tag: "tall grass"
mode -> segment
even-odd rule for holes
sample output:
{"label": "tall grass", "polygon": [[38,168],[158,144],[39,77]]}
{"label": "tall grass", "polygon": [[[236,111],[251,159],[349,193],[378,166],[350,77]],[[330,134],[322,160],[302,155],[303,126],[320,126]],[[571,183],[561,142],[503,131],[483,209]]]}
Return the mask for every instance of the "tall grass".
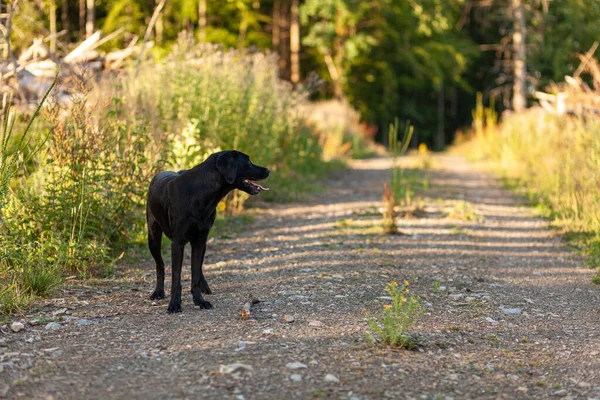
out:
{"label": "tall grass", "polygon": [[398,163],[398,157],[406,153],[413,133],[414,127],[407,122],[405,128],[402,139],[399,139],[398,130],[399,124],[397,118],[394,123],[390,125],[388,132],[388,146],[393,158],[392,175],[390,180],[390,184],[384,183],[383,204],[383,220],[384,232],[388,234],[398,234],[396,221],[397,215],[396,206],[400,204],[406,205],[410,205],[412,197],[412,191],[410,185],[404,178],[404,170]]}
{"label": "tall grass", "polygon": [[[248,50],[227,50],[212,44],[196,44],[189,36],[182,34],[170,55],[155,65],[142,69],[137,80],[126,74],[117,80],[113,96],[120,99],[125,118],[134,121],[142,118],[148,121],[154,134],[163,134],[165,139],[163,151],[169,167],[173,169],[189,168],[202,161],[211,153],[220,149],[235,149],[248,153],[256,163],[269,166],[273,171],[270,182],[278,190],[260,195],[271,201],[285,193],[308,190],[311,185],[301,183],[316,177],[325,170],[319,138],[304,123],[306,117],[304,105],[308,102],[308,93],[294,90],[290,84],[277,78],[277,56]],[[234,211],[242,206],[247,197],[246,193],[236,192],[227,198],[227,208]]]}
{"label": "tall grass", "polygon": [[591,255],[596,254],[596,263],[600,263],[600,151],[600,118],[592,115],[579,116],[575,115],[552,115],[538,108],[533,108],[522,114],[514,114],[507,117],[497,126],[494,113],[480,104],[475,115],[475,131],[471,140],[459,147],[459,150],[475,159],[492,161],[506,178],[511,180],[521,187],[526,188],[530,198],[543,207],[556,224],[572,235],[585,238],[588,245],[586,250]]}
{"label": "tall grass", "polygon": [[[6,228],[6,222],[5,207],[8,201],[11,180],[18,174],[19,170],[35,153],[39,148],[31,145],[29,133],[38,114],[56,82],[56,77],[50,87],[41,100],[38,106],[28,121],[15,128],[18,116],[11,106],[11,99],[4,94],[2,101],[2,110],[0,114],[0,241],[0,312],[13,312],[26,305],[30,297],[41,292],[45,292],[56,285],[57,281],[50,271],[39,267],[35,258],[29,258],[27,263],[23,263],[25,257],[31,257],[32,253],[27,252],[28,249],[12,246],[11,236],[16,232]],[[15,134],[15,130],[22,131]]]}

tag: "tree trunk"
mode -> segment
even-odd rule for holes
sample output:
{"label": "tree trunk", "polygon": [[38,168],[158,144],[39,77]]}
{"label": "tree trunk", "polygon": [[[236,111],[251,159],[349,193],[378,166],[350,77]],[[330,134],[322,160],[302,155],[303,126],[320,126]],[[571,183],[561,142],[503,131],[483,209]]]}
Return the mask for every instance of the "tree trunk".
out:
{"label": "tree trunk", "polygon": [[341,81],[341,77],[337,67],[330,53],[324,53],[324,60],[328,69],[332,81],[334,96],[336,99],[340,100],[344,97],[343,94],[343,85]]}
{"label": "tree trunk", "polygon": [[272,45],[274,50],[277,51],[279,47],[280,39],[280,14],[281,0],[274,0],[273,7],[272,30]]}
{"label": "tree trunk", "polygon": [[513,99],[512,103],[514,111],[518,113],[524,111],[526,107],[526,30],[524,8],[522,0],[511,0],[511,7],[514,31],[512,35],[513,43],[513,64],[514,72],[513,95]]}
{"label": "tree trunk", "polygon": [[[7,60],[8,58],[8,42],[11,38],[5,32],[3,33],[4,39],[4,43],[0,46],[2,46],[2,60]],[[9,14],[9,5],[4,6],[4,1],[0,0],[0,14],[7,15]],[[0,25],[7,27],[8,23],[8,19],[9,18],[0,16]],[[3,8],[6,7],[5,9]]]}
{"label": "tree trunk", "polygon": [[86,5],[87,3],[87,10],[85,29],[86,34],[86,38],[91,36],[94,32],[95,14],[95,7],[94,0],[87,0]]}
{"label": "tree trunk", "polygon": [[434,146],[435,150],[440,151],[444,150],[445,142],[445,100],[444,87],[445,86],[441,85],[438,91],[438,126],[437,133],[434,139]]}
{"label": "tree trunk", "polygon": [[279,29],[279,41],[278,52],[280,57],[279,62],[280,75],[283,79],[290,80],[291,76],[290,59],[290,21],[291,13],[289,0],[280,0]]}
{"label": "tree trunk", "polygon": [[[163,43],[162,42],[164,29],[163,18],[162,13],[158,18],[155,25],[155,40],[157,44]],[[160,3],[160,0],[155,0],[156,4]]]}
{"label": "tree trunk", "polygon": [[68,31],[70,26],[69,19],[69,4],[68,0],[62,0],[61,16],[62,28]]}
{"label": "tree trunk", "polygon": [[292,83],[297,84],[300,79],[300,33],[298,9],[299,0],[292,0],[290,19],[290,48],[291,58],[290,56],[291,72],[290,79]]}
{"label": "tree trunk", "polygon": [[85,25],[86,21],[85,16],[86,4],[86,0],[80,0],[79,3],[79,29],[80,35],[82,38],[85,34]]}
{"label": "tree trunk", "polygon": [[50,37],[51,35],[50,44],[50,50],[54,53],[56,52],[57,28],[56,24],[57,22],[57,8],[55,0],[50,0],[50,11],[49,15],[50,23]]}
{"label": "tree trunk", "polygon": [[199,20],[199,41],[201,42],[205,42],[206,40],[206,34],[207,16],[206,14],[207,4],[206,0],[199,0],[198,12]]}

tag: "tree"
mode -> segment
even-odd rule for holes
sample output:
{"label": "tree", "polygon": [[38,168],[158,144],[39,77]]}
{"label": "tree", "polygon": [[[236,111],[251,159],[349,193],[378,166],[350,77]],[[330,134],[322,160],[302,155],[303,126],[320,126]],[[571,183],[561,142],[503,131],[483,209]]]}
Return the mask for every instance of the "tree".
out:
{"label": "tree", "polygon": [[94,0],[87,0],[86,5],[86,24],[85,26],[86,38],[90,36],[94,33],[95,17],[95,4]]}
{"label": "tree", "polygon": [[369,4],[356,0],[307,0],[303,5],[300,12],[302,24],[309,27],[308,33],[302,41],[304,45],[315,48],[322,57],[330,76],[333,87],[333,93],[336,98],[344,98],[344,86],[347,80],[347,76],[352,63],[361,52],[366,52],[374,42],[373,37],[359,30],[359,25],[368,10]]}
{"label": "tree", "polygon": [[291,6],[290,25],[290,51],[291,55],[290,60],[290,64],[291,70],[290,79],[292,83],[297,84],[300,79],[300,39],[299,12],[298,6],[299,0],[292,0]]}
{"label": "tree", "polygon": [[49,0],[49,21],[51,38],[50,43],[50,49],[52,52],[56,52],[56,43],[57,37],[56,39],[57,29],[57,8],[55,0]]}
{"label": "tree", "polygon": [[511,0],[511,10],[513,25],[512,41],[513,45],[513,98],[512,103],[514,112],[521,112],[525,110],[526,106],[526,90],[527,80],[526,57],[526,30],[524,4],[522,0]]}
{"label": "tree", "polygon": [[207,19],[206,12],[207,4],[207,0],[199,0],[198,11],[198,32],[199,30],[198,37],[200,42],[206,42],[206,31]]}

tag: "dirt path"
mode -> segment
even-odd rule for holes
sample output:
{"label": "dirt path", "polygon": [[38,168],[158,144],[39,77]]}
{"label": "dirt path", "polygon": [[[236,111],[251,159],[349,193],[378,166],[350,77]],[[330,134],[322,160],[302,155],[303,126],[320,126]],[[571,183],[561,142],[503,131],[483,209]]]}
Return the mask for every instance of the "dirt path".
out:
{"label": "dirt path", "polygon": [[[61,298],[49,300],[40,311],[26,318],[24,331],[13,333],[5,325],[0,336],[0,393],[8,398],[75,399],[133,398],[138,399],[197,398],[220,399],[300,399],[323,398],[347,399],[554,398],[600,398],[600,289],[590,283],[592,272],[567,250],[545,222],[532,216],[490,176],[477,172],[461,159],[445,156],[435,159],[438,167],[431,172],[424,215],[399,222],[406,235],[386,236],[377,231],[382,185],[389,175],[389,159],[359,161],[327,183],[330,187],[305,204],[271,206],[255,211],[256,221],[245,233],[212,242],[206,257],[206,276],[215,294],[207,297],[216,308],[210,311],[194,309],[189,289],[189,265],[184,285],[183,314],[167,315],[167,299],[153,305],[149,298],[155,278],[149,258],[121,279],[98,282],[76,282],[62,289]],[[376,348],[366,344],[364,309],[375,310],[386,304],[384,288],[389,281],[416,280],[410,285],[428,308],[414,329],[424,345],[416,352]],[[472,203],[477,221],[447,218],[443,211],[462,200]],[[262,301],[253,307],[254,320],[242,321],[238,313],[250,293]],[[50,318],[59,319],[59,329],[45,329]],[[235,363],[245,364],[231,373],[220,366]]]}

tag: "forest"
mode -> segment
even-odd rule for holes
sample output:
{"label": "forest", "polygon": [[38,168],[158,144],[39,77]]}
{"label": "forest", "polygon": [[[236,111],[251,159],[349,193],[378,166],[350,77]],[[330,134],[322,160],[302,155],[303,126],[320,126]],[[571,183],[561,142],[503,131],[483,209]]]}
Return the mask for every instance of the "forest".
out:
{"label": "forest", "polygon": [[[452,141],[456,130],[470,125],[477,92],[482,92],[484,103],[493,105],[499,112],[512,108],[513,87],[518,86],[517,94],[524,106],[531,103],[534,91],[543,90],[553,82],[559,82],[579,66],[577,55],[585,53],[600,36],[600,3],[595,0],[450,0],[379,0],[365,1],[343,0],[198,0],[130,0],[33,0],[20,2],[18,11],[13,17],[11,33],[12,53],[17,55],[32,44],[33,37],[46,38],[45,43],[59,55],[99,30],[105,35],[119,33],[99,48],[101,52],[117,48],[124,49],[136,38],[142,41],[156,9],[160,9],[148,35],[154,45],[148,53],[158,61],[169,53],[180,32],[187,32],[199,42],[217,43],[227,48],[274,52],[278,57],[279,76],[297,86],[313,81],[317,76],[326,83],[310,93],[312,99],[343,98],[359,112],[361,121],[377,130],[379,141],[386,137],[387,127],[396,117],[415,126],[414,144],[424,141],[439,151]],[[5,2],[4,27],[11,10],[12,2]],[[521,72],[515,82],[514,65],[519,63]],[[515,34],[522,35],[521,46],[515,41]],[[3,49],[4,60],[8,59],[6,42]]]}

